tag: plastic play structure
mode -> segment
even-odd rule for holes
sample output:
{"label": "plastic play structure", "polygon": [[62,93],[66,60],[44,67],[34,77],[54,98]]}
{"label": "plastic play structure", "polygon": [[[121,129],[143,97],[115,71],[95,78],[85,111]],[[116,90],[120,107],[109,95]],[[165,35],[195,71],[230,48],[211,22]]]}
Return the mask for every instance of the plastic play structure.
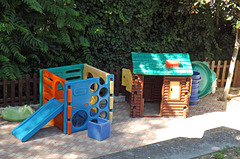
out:
{"label": "plastic play structure", "polygon": [[[129,92],[127,98],[130,104],[130,114],[132,117],[161,116],[168,116],[179,117],[177,116],[187,117],[189,108],[189,101],[191,93],[191,83],[192,79],[193,71],[189,54],[185,53],[140,53],[132,52],[132,57],[130,67],[130,69],[123,69],[122,78],[122,85],[126,86],[126,90]],[[146,105],[146,102],[156,103],[158,108],[161,111],[157,114],[149,115],[144,113],[145,109],[147,109],[149,105]]]}
{"label": "plastic play structure", "polygon": [[216,82],[214,86],[213,84],[216,79],[216,73],[210,69],[208,63],[205,61],[192,61],[192,65],[193,71],[199,72],[201,76],[201,81],[199,83],[199,89],[198,94],[199,92],[199,98],[201,98],[212,92],[212,89],[216,88]]}
{"label": "plastic play structure", "polygon": [[70,134],[79,131],[87,129],[89,121],[94,121],[99,120],[99,117],[112,121],[113,117],[113,107],[114,85],[114,75],[105,72],[86,64],[79,64],[75,65],[44,69],[40,70],[40,108],[34,113],[12,130],[13,135],[23,142],[27,140],[45,125],[49,122],[60,129],[66,134]]}

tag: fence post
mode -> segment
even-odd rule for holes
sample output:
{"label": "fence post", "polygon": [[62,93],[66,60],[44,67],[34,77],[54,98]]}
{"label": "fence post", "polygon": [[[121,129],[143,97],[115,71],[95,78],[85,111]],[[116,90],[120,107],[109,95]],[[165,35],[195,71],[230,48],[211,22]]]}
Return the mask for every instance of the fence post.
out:
{"label": "fence post", "polygon": [[4,106],[7,106],[8,102],[8,92],[7,88],[8,90],[7,80],[5,77],[3,80],[3,98]]}
{"label": "fence post", "polygon": [[30,76],[28,73],[26,76],[26,103],[29,104],[30,104]]}
{"label": "fence post", "polygon": [[219,78],[220,69],[221,61],[219,60],[217,64],[217,68],[216,77],[218,79],[217,83],[220,81]]}
{"label": "fence post", "polygon": [[23,84],[22,75],[20,75],[20,77],[18,81],[18,86],[19,92],[18,90],[19,94],[19,105],[22,105],[23,95],[23,91],[22,87],[23,89]]}
{"label": "fence post", "polygon": [[119,90],[120,86],[120,70],[119,66],[116,70],[116,75],[115,80],[116,78],[115,82],[116,80],[115,85],[115,95],[118,96],[119,96],[119,94],[120,88]]}
{"label": "fence post", "polygon": [[15,104],[15,81],[11,81],[11,105],[14,106]]}
{"label": "fence post", "polygon": [[212,61],[211,66],[211,70],[214,71],[215,67],[215,61]]}
{"label": "fence post", "polygon": [[226,66],[227,64],[227,60],[224,61],[224,62],[222,74],[221,85],[221,87],[224,87],[225,77]]}
{"label": "fence post", "polygon": [[38,82],[37,74],[35,73],[34,72],[33,79],[33,101],[35,105],[37,102],[38,96],[37,92],[39,92],[37,90],[38,86],[37,88]]}

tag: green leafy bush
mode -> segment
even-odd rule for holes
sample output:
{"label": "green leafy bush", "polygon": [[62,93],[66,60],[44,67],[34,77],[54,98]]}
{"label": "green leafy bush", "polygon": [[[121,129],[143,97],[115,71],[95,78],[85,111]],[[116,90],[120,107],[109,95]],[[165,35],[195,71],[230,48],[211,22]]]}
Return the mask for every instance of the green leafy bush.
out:
{"label": "green leafy bush", "polygon": [[[85,62],[90,62],[91,57],[89,37],[96,38],[104,34],[103,32],[95,32],[97,29],[94,24],[96,20],[93,16],[87,15],[85,11],[79,9],[74,0],[60,0],[56,1],[36,0],[2,0],[0,7],[0,63],[0,77],[6,77],[12,79],[16,79],[20,73],[33,72],[37,72],[39,68],[50,67]],[[94,32],[94,36],[90,33]]]}

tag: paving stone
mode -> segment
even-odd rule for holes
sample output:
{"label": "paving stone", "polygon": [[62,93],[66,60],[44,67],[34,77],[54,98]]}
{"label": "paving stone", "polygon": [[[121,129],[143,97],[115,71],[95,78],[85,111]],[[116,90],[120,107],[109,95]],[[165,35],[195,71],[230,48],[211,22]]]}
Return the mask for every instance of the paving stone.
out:
{"label": "paving stone", "polygon": [[[55,158],[93,158],[114,153],[120,151],[126,150],[127,157],[144,157],[142,158],[154,157],[147,153],[145,157],[138,154],[133,153],[133,149],[140,146],[144,146],[147,144],[155,145],[152,147],[159,149],[157,157],[163,157],[158,155],[160,154],[174,156],[174,153],[182,152],[185,156],[189,153],[182,144],[192,148],[191,154],[197,153],[197,149],[201,148],[205,152],[209,152],[208,147],[210,141],[215,140],[215,145],[211,145],[216,149],[221,147],[217,145],[227,143],[233,138],[236,140],[231,140],[233,145],[238,142],[240,138],[240,134],[238,131],[240,128],[239,122],[240,118],[237,112],[240,112],[240,110],[236,105],[240,105],[240,101],[235,98],[228,103],[226,108],[225,103],[217,101],[219,94],[209,95],[200,99],[198,105],[190,107],[188,119],[177,118],[131,118],[129,115],[129,105],[125,102],[114,104],[114,121],[111,128],[111,136],[103,141],[99,141],[92,139],[87,136],[87,131],[78,132],[70,135],[66,135],[60,130],[50,125],[50,124],[41,130],[28,141],[23,143],[16,138],[11,134],[11,130],[16,127],[19,123],[13,123],[0,120],[0,158],[16,158],[21,156],[23,158],[32,158],[36,156],[39,158],[49,158],[49,155],[55,156]],[[144,147],[141,151],[142,152],[148,151],[148,149]],[[218,134],[226,134],[220,137],[219,138]],[[183,135],[188,138],[179,138]],[[220,129],[212,129],[217,127]],[[114,157],[119,158],[119,156],[115,156]],[[194,136],[195,138],[189,138]]]}

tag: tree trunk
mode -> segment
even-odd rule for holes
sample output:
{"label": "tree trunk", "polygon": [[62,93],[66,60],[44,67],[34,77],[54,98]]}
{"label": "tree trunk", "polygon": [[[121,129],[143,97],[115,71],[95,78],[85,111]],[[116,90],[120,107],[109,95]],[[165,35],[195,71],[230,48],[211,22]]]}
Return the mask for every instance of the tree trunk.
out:
{"label": "tree trunk", "polygon": [[229,71],[226,84],[225,87],[223,95],[223,100],[226,101],[228,97],[229,91],[230,89],[233,76],[235,65],[238,53],[240,43],[239,45],[239,31],[237,27],[236,29],[236,34],[234,48],[232,58],[230,64]]}

